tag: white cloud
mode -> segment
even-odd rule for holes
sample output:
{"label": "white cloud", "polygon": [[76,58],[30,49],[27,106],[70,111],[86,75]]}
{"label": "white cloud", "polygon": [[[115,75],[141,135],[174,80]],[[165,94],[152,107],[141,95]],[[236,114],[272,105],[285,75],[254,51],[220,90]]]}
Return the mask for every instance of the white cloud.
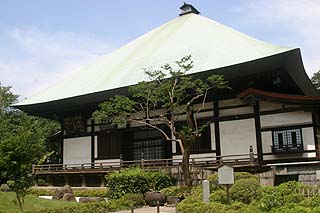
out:
{"label": "white cloud", "polygon": [[246,8],[246,12],[257,22],[264,25],[273,26],[275,29],[280,28],[288,29],[293,35],[297,41],[297,43],[301,49],[306,70],[309,75],[319,70],[320,70],[320,53],[319,55],[320,47],[320,1],[316,0],[279,0],[257,1],[250,1]]}
{"label": "white cloud", "polygon": [[110,52],[115,46],[109,45],[111,42],[97,40],[91,37],[73,33],[71,32],[55,32],[53,33],[45,32],[35,29],[16,29],[11,31],[7,31],[8,38],[20,48],[20,53],[18,57],[7,59],[0,59],[0,74],[2,84],[13,86],[13,91],[23,97],[27,97],[47,87],[60,80],[70,73],[91,62],[101,55]]}

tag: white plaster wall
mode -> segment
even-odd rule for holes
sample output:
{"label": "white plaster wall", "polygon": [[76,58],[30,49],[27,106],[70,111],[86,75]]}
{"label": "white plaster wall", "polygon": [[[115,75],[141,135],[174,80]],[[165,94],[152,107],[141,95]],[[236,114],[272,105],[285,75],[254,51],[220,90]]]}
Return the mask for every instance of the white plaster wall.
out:
{"label": "white plaster wall", "polygon": [[272,133],[271,131],[267,131],[265,132],[261,132],[262,140],[262,145],[263,153],[271,153],[272,151],[272,147],[271,149],[272,143]]}
{"label": "white plaster wall", "polygon": [[221,116],[225,116],[238,115],[245,114],[254,113],[253,107],[251,106],[247,106],[249,107],[243,107],[228,109],[223,110],[219,110],[219,115]]}
{"label": "white plaster wall", "polygon": [[215,139],[215,128],[214,123],[211,123],[210,126],[211,140],[211,150],[216,150],[216,145],[215,142],[216,144]]}
{"label": "white plaster wall", "polygon": [[221,152],[222,156],[225,155],[232,155],[249,154],[249,147],[252,146],[254,150],[254,153],[257,153],[256,145],[256,141],[255,126],[254,119],[243,119],[241,120],[220,122],[220,134]]}
{"label": "white plaster wall", "polygon": [[98,136],[94,136],[94,157],[97,158],[98,156]]}
{"label": "white plaster wall", "polygon": [[92,137],[89,136],[85,137],[80,137],[76,138],[64,139],[63,144],[63,164],[74,164],[91,163],[91,138]]}
{"label": "white plaster wall", "polygon": [[312,123],[312,116],[311,112],[297,111],[296,112],[278,113],[277,114],[265,115],[261,116],[261,126],[262,128],[267,127],[275,127],[292,125],[299,124],[303,124]]}
{"label": "white plaster wall", "polygon": [[[304,128],[302,129],[303,141],[304,150],[315,150],[315,146],[314,135],[313,127],[307,127],[309,128]],[[315,153],[306,153],[307,155],[307,157],[315,157]]]}

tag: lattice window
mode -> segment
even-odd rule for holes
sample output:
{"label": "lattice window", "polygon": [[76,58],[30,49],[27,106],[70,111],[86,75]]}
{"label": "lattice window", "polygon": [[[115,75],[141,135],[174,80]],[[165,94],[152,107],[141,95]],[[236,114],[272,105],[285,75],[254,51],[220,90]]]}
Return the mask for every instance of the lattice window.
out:
{"label": "lattice window", "polygon": [[293,129],[275,130],[272,132],[273,140],[273,144],[272,149],[273,147],[273,152],[296,152],[303,151],[303,144],[302,133],[301,129],[295,128]]}

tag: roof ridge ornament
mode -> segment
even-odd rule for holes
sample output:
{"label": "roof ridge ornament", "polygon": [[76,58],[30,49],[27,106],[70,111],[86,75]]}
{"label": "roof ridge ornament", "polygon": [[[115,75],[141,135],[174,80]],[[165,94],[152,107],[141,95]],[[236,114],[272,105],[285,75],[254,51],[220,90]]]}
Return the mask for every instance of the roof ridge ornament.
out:
{"label": "roof ridge ornament", "polygon": [[181,11],[182,12],[178,15],[180,16],[187,15],[185,14],[193,13],[198,15],[201,13],[191,4],[187,4],[185,1],[184,4],[180,7]]}

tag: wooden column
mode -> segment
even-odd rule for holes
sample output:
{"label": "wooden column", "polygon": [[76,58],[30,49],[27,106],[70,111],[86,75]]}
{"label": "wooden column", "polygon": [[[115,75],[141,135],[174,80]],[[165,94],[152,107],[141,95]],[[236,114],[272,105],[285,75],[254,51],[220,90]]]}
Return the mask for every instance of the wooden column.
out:
{"label": "wooden column", "polygon": [[99,175],[100,177],[100,187],[105,187],[105,180],[104,175]]}
{"label": "wooden column", "polygon": [[91,163],[93,164],[95,160],[94,161],[95,157],[95,140],[94,142],[95,138],[94,132],[95,126],[94,121],[95,120],[91,119]]}
{"label": "wooden column", "polygon": [[316,158],[319,159],[320,157],[320,148],[319,141],[317,135],[320,125],[319,118],[319,112],[318,110],[314,108],[312,111],[312,121],[313,125],[314,139],[316,155]]}
{"label": "wooden column", "polygon": [[81,187],[86,187],[86,176],[84,175],[80,175],[81,179],[82,182]]}
{"label": "wooden column", "polygon": [[261,133],[261,129],[260,112],[260,105],[259,101],[256,101],[254,105],[254,118],[255,122],[256,138],[256,142],[258,158],[259,163],[262,163],[263,159],[262,139]]}
{"label": "wooden column", "polygon": [[[221,152],[220,137],[219,119],[219,103],[218,99],[214,99],[213,105],[214,119],[214,126],[215,142],[216,152],[216,156],[221,156]],[[219,159],[220,161],[220,158]]]}

